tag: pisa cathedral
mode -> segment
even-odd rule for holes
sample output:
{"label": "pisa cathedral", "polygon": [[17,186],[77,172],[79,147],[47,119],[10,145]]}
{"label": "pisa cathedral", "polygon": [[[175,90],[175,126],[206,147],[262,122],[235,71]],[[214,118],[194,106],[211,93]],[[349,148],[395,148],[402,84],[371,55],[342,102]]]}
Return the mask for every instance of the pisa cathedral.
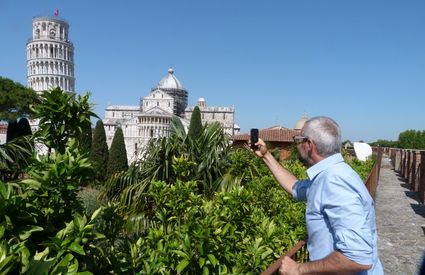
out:
{"label": "pisa cathedral", "polygon": [[[174,70],[170,68],[166,76],[145,96],[140,99],[140,104],[133,106],[112,105],[107,107],[105,111],[104,123],[108,146],[110,147],[116,130],[119,126],[123,130],[128,159],[130,162],[136,159],[136,153],[152,139],[170,135],[172,117],[178,117],[186,128],[188,126],[194,107],[188,107],[188,92],[174,75]],[[56,16],[54,17],[35,17],[32,21],[32,36],[27,43],[27,78],[28,86],[39,93],[57,87],[67,92],[75,92],[74,61],[74,47],[68,36],[69,30],[69,24]],[[235,107],[208,107],[204,98],[200,98],[197,103],[201,111],[202,123],[219,122],[227,134],[234,135],[239,134],[240,128],[234,123]],[[30,121],[33,133],[38,129],[38,121]]]}
{"label": "pisa cathedral", "polygon": [[[181,84],[174,74],[174,70],[170,67],[166,76],[160,80],[158,85],[152,89],[148,95],[140,99],[140,105],[136,106],[132,106],[112,105],[107,107],[105,113],[104,123],[108,146],[110,147],[117,127],[121,127],[123,131],[128,159],[131,162],[137,158],[137,152],[144,146],[146,146],[150,139],[168,136],[171,131],[171,120],[174,116],[181,120],[182,124],[187,128],[189,124],[194,107],[187,107],[188,92]],[[235,111],[235,107],[208,107],[204,98],[200,98],[196,104],[200,108],[202,123],[210,123],[216,121],[221,124],[225,132],[233,136],[240,133],[240,128],[235,123],[234,119]]]}

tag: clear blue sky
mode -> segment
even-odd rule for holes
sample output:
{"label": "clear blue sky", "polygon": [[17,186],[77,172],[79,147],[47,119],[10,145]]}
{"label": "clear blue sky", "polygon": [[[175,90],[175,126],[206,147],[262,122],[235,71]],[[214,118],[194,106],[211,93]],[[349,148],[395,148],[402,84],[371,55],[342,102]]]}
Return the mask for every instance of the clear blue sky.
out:
{"label": "clear blue sky", "polygon": [[309,116],[326,115],[333,117],[342,127],[343,139],[373,141],[379,138],[397,140],[399,132],[409,129],[425,130],[425,1],[421,0],[311,0],[241,1],[237,0],[109,1],[48,1],[0,0],[0,75],[26,84],[26,42],[31,36],[33,16],[53,16],[54,9],[59,8],[60,17],[70,23],[70,38],[74,44],[76,87],[78,92],[91,91],[96,113],[102,118],[107,104],[137,105],[141,96],[147,95],[172,66],[178,79],[189,92],[189,104],[194,105],[199,97],[204,97],[210,106],[235,106],[237,122],[245,133],[252,127],[264,128],[279,124],[291,129],[304,112]]}

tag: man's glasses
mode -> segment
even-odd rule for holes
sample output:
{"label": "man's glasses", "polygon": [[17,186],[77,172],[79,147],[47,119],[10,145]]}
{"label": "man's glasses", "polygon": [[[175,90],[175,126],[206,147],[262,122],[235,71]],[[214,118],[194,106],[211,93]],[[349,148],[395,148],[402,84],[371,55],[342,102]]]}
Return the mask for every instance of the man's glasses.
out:
{"label": "man's glasses", "polygon": [[294,143],[297,145],[307,141],[308,139],[308,137],[306,137],[299,135],[294,135],[293,138]]}

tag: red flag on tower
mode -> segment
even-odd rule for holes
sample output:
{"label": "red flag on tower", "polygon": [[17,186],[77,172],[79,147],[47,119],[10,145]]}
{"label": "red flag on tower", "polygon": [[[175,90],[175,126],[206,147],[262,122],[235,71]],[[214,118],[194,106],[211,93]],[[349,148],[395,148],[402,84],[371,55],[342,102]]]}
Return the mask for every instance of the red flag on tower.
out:
{"label": "red flag on tower", "polygon": [[59,16],[59,11],[57,8],[54,13],[54,16],[57,16],[55,17]]}

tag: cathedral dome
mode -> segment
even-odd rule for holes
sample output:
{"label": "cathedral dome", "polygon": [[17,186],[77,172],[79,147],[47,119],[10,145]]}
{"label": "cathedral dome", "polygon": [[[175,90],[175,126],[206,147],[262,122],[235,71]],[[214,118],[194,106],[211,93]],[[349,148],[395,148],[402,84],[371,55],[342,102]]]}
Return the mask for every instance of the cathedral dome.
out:
{"label": "cathedral dome", "polygon": [[175,89],[184,90],[183,86],[181,84],[178,79],[174,76],[174,70],[171,68],[169,68],[168,71],[168,75],[163,78],[159,83],[157,88],[162,89]]}
{"label": "cathedral dome", "polygon": [[308,119],[307,115],[305,114],[303,114],[303,115],[298,121],[295,126],[294,130],[301,130],[303,127],[305,123]]}

